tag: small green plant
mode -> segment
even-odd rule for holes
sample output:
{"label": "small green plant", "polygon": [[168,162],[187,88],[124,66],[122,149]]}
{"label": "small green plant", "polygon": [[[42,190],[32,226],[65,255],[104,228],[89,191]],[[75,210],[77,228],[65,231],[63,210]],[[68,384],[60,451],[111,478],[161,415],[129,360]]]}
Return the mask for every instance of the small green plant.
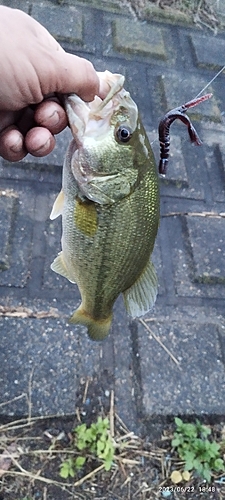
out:
{"label": "small green plant", "polygon": [[74,435],[74,441],[75,447],[79,452],[83,452],[83,454],[74,458],[68,458],[67,460],[63,461],[60,467],[60,476],[64,478],[74,477],[77,470],[81,469],[85,463],[87,458],[87,454],[91,454],[102,460],[106,471],[110,470],[113,461],[115,449],[112,439],[109,432],[109,422],[108,418],[98,417],[97,423],[92,423],[90,427],[85,424],[78,425],[73,431]]}
{"label": "small green plant", "polygon": [[223,460],[220,456],[220,445],[214,441],[210,441],[208,437],[211,433],[211,429],[208,427],[202,424],[197,419],[195,424],[189,423],[185,423],[179,418],[175,418],[176,428],[172,442],[172,446],[177,449],[180,458],[185,461],[185,470],[195,470],[201,477],[210,482],[212,474],[212,471],[218,472],[224,470],[225,465]]}

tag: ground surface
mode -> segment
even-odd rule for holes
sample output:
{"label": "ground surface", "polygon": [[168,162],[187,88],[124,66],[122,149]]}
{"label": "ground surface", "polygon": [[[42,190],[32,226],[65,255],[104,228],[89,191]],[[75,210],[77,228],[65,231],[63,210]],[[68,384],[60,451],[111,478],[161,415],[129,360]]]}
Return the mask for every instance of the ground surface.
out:
{"label": "ground surface", "polygon": [[[189,144],[186,127],[175,123],[171,129],[171,155],[167,177],[161,180],[161,223],[153,258],[159,279],[159,294],[155,308],[144,322],[128,320],[121,299],[116,303],[112,332],[103,344],[95,344],[88,339],[84,328],[68,326],[67,319],[80,301],[76,287],[52,273],[49,267],[60,248],[60,221],[50,221],[49,216],[54,199],[60,189],[62,161],[70,138],[69,130],[59,135],[55,152],[40,161],[30,157],[14,166],[2,160],[0,164],[0,317],[1,342],[0,359],[0,400],[1,420],[22,418],[27,415],[27,398],[32,416],[59,416],[55,427],[64,429],[65,418],[73,419],[79,400],[79,387],[88,378],[97,381],[95,394],[89,393],[89,399],[105,395],[104,407],[111,390],[114,390],[116,411],[126,426],[140,436],[150,436],[150,441],[160,437],[168,422],[179,414],[186,418],[201,417],[211,423],[223,421],[225,411],[225,272],[224,259],[225,227],[224,212],[225,190],[225,143],[224,139],[225,77],[223,72],[206,88],[213,93],[212,99],[189,112],[203,142],[202,148]],[[190,100],[200,92],[224,65],[225,32],[217,26],[206,29],[202,21],[194,24],[182,14],[150,10],[144,21],[130,2],[78,1],[62,2],[0,1],[22,9],[44,24],[60,42],[65,49],[90,59],[98,70],[109,70],[126,74],[126,86],[137,103],[157,160],[159,156],[157,129],[160,118],[168,110]],[[4,476],[1,498],[13,498]],[[33,498],[51,498],[42,485],[38,494],[27,491]],[[217,2],[219,19],[223,20],[223,2]],[[140,492],[138,498],[155,498],[154,493],[146,491],[146,497]],[[125,489],[114,498],[130,498]],[[174,498],[182,498],[180,492],[173,492]],[[200,2],[199,16],[206,7]],[[210,498],[211,493],[204,492],[203,498]],[[150,476],[145,468],[143,478]],[[139,8],[147,2],[137,2]],[[27,496],[22,492],[16,499]]]}

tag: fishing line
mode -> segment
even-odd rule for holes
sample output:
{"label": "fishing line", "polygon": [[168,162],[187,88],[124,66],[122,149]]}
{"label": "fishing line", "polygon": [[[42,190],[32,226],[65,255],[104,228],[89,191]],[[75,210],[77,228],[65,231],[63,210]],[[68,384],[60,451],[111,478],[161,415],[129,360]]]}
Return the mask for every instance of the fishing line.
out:
{"label": "fishing line", "polygon": [[195,97],[194,99],[198,98],[209,86],[224,70],[225,68],[225,64],[219,71],[206,85]]}

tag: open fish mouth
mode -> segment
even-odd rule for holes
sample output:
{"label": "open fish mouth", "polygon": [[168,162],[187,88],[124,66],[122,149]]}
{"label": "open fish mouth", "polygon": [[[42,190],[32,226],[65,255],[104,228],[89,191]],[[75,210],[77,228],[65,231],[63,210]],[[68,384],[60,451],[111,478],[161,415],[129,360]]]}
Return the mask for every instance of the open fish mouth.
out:
{"label": "open fish mouth", "polygon": [[76,141],[78,147],[82,145],[85,138],[92,138],[96,140],[100,137],[103,138],[108,132],[111,123],[112,117],[116,115],[123,108],[127,113],[133,129],[136,129],[137,117],[137,106],[131,98],[129,93],[123,87],[125,79],[123,75],[110,73],[108,70],[103,73],[98,73],[109,85],[110,89],[106,97],[102,100],[100,97],[96,96],[92,102],[88,103],[85,102],[75,94],[69,94],[65,99],[65,106],[69,122],[73,136]]}

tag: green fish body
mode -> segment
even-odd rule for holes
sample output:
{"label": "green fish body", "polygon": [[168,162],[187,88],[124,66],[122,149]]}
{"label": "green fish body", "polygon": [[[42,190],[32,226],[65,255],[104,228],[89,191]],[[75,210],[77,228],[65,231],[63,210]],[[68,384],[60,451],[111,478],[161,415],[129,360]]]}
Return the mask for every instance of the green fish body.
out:
{"label": "green fish body", "polygon": [[111,325],[113,305],[119,294],[123,293],[126,309],[132,317],[140,316],[149,311],[155,302],[157,291],[157,279],[153,264],[150,259],[153,249],[159,222],[159,198],[158,177],[152,151],[144,129],[138,116],[137,106],[123,87],[124,77],[112,74],[106,71],[104,75],[111,89],[104,101],[97,97],[92,103],[86,104],[76,95],[68,96],[66,100],[66,110],[74,138],[69,147],[64,164],[62,190],[56,200],[50,217],[53,219],[62,214],[62,250],[51,266],[53,270],[78,285],[82,300],[81,304],[69,321],[87,326],[89,335],[93,340],[101,340],[107,336]]}

